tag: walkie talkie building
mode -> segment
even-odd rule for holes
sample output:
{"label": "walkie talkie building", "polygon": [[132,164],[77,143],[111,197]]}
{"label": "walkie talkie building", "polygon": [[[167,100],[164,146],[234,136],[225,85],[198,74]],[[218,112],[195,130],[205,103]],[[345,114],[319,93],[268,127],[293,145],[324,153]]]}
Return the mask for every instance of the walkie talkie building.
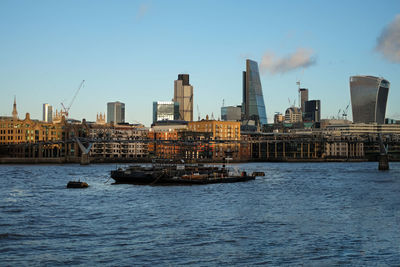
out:
{"label": "walkie talkie building", "polygon": [[353,123],[376,123],[383,124],[385,119],[386,106],[390,84],[389,81],[382,78],[371,76],[351,76],[350,79],[350,87],[351,99],[353,118]]}

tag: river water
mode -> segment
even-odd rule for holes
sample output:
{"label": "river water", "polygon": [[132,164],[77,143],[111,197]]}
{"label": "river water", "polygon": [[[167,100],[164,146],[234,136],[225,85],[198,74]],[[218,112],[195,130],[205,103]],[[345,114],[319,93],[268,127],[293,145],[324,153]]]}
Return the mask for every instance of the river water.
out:
{"label": "river water", "polygon": [[[251,163],[231,165],[249,171],[264,171],[267,175],[245,183],[184,186],[143,186],[119,184],[115,186],[109,178],[110,170],[115,169],[116,165],[0,165],[0,266],[79,265],[83,266],[182,265],[211,266],[216,265],[232,266],[267,265],[394,265],[400,264],[400,163],[390,163],[391,171],[379,172],[376,163],[360,163]],[[86,189],[66,189],[67,181],[78,179],[85,181],[91,186]]]}

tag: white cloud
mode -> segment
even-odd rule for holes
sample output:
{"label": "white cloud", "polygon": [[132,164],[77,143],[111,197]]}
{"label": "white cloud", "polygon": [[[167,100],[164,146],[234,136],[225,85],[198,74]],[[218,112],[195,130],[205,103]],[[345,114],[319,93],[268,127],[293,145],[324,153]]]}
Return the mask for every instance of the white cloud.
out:
{"label": "white cloud", "polygon": [[381,34],[377,39],[376,50],[382,53],[383,56],[388,60],[395,63],[400,63],[400,14],[395,17],[395,19],[391,23],[384,28]]}
{"label": "white cloud", "polygon": [[260,68],[262,72],[268,71],[272,74],[283,73],[291,71],[300,68],[306,68],[311,66],[315,64],[316,60],[312,49],[302,48],[298,48],[295,52],[284,57],[279,57],[272,52],[268,51],[265,53],[261,61]]}
{"label": "white cloud", "polygon": [[150,6],[149,2],[145,2],[141,4],[140,5],[138,11],[136,15],[136,19],[139,20],[140,20],[148,13]]}

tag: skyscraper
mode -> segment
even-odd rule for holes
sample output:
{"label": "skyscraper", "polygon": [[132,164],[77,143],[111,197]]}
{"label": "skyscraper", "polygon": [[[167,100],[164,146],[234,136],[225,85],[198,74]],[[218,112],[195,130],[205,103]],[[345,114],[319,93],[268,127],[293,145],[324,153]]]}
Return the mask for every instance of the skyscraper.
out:
{"label": "skyscraper", "polygon": [[111,123],[112,122],[115,124],[120,123],[124,123],[125,121],[125,104],[117,101],[118,102],[111,102],[107,103],[107,123]]}
{"label": "skyscraper", "polygon": [[243,119],[259,121],[261,125],[267,124],[267,118],[262,89],[259,72],[258,66],[257,62],[247,59],[246,62],[246,71],[243,72],[243,102],[242,107]]}
{"label": "skyscraper", "polygon": [[53,115],[52,114],[52,106],[46,103],[44,104],[43,105],[43,119],[41,119],[45,122],[52,122]]}
{"label": "skyscraper", "polygon": [[153,103],[153,123],[163,120],[179,120],[179,103],[170,101],[156,101],[154,102]]}
{"label": "skyscraper", "polygon": [[320,104],[320,100],[309,100],[311,101],[306,101],[304,105],[305,109],[304,114],[304,121],[313,122],[319,122],[320,120],[321,108]]}
{"label": "skyscraper", "polygon": [[308,101],[308,89],[304,88],[300,88],[299,90],[300,98],[300,104],[299,102],[301,110],[304,114],[305,110],[305,102]]}
{"label": "skyscraper", "polygon": [[174,97],[173,101],[179,103],[179,110],[180,120],[191,121],[193,121],[193,86],[190,85],[189,80],[189,74],[179,74],[178,79],[174,81]]}
{"label": "skyscraper", "polygon": [[371,76],[351,76],[350,79],[350,87],[351,99],[353,118],[353,122],[358,123],[377,123],[382,124],[384,123],[388,94],[390,85],[389,81],[382,78]]}

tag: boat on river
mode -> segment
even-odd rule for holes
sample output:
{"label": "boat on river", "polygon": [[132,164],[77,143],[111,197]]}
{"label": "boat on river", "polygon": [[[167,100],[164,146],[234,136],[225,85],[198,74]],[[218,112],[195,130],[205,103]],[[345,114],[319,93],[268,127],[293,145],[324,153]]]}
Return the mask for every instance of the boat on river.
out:
{"label": "boat on river", "polygon": [[86,182],[76,181],[69,181],[67,185],[67,188],[87,188],[89,186]]}
{"label": "boat on river", "polygon": [[207,166],[200,164],[154,164],[150,166],[145,166],[135,165],[111,171],[111,176],[115,181],[115,183],[141,184],[150,185],[160,185],[183,184],[200,184],[223,183],[228,183],[243,182],[256,179],[256,175],[249,175],[244,171],[242,171],[226,168],[224,164],[222,167],[211,166]]}

